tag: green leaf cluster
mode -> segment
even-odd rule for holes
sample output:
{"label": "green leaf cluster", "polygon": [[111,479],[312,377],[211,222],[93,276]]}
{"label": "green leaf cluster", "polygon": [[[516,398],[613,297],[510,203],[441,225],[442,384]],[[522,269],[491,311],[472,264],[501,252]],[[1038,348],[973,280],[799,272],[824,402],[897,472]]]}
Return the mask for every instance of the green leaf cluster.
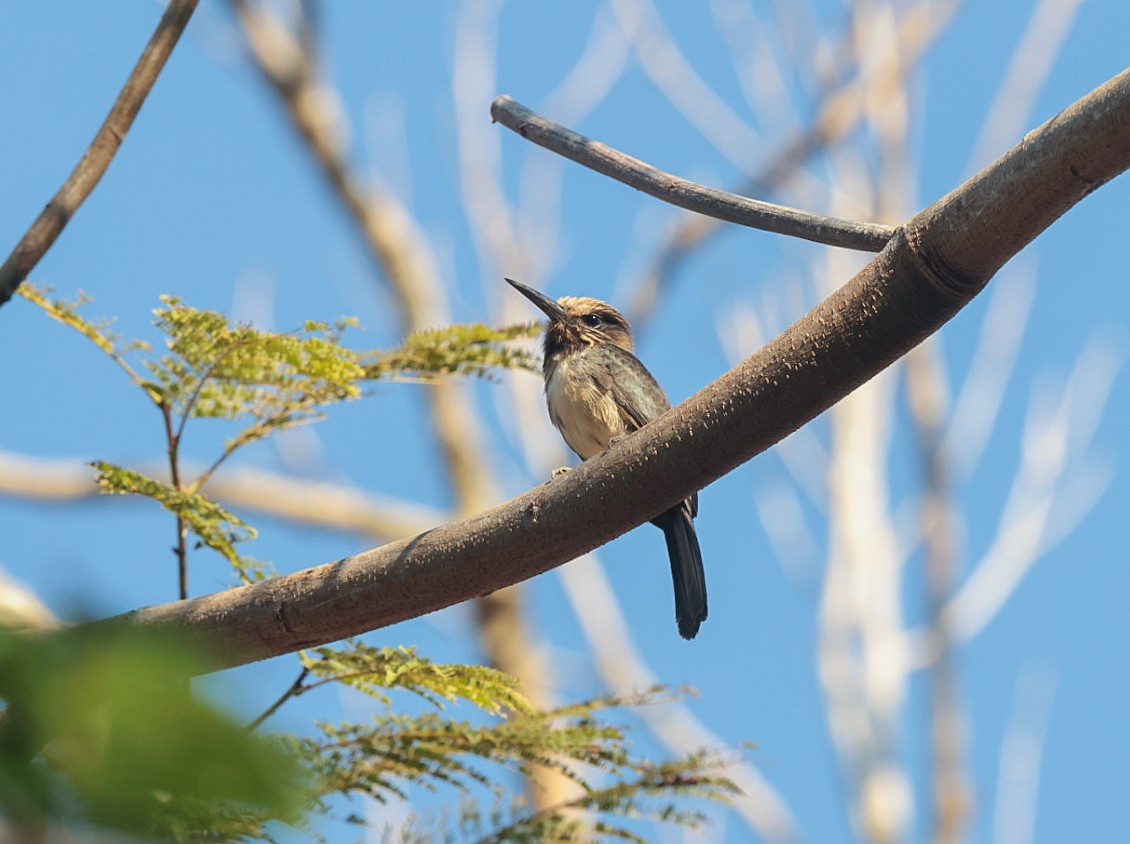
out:
{"label": "green leaf cluster", "polygon": [[319,680],[304,686],[305,691],[330,682],[342,683],[360,691],[385,704],[391,704],[388,690],[405,690],[423,698],[437,708],[442,708],[444,702],[463,700],[489,714],[528,713],[532,711],[530,703],[517,689],[515,679],[498,670],[478,665],[440,664],[420,656],[410,647],[377,648],[356,640],[351,640],[334,647],[323,647],[304,652],[299,656],[305,669]]}
{"label": "green leaf cluster", "polygon": [[436,842],[518,842],[525,844],[548,842],[632,842],[646,844],[651,840],[634,831],[643,825],[628,826],[630,821],[667,823],[693,830],[701,828],[708,820],[703,812],[682,810],[674,801],[690,798],[725,803],[738,792],[730,780],[707,771],[725,765],[725,760],[703,752],[654,766],[641,763],[639,770],[610,785],[583,790],[577,797],[540,810],[533,809],[524,797],[505,794],[501,789],[493,788],[491,805],[484,808],[484,802],[465,797],[454,812],[448,811],[436,817],[417,815],[395,832],[395,839],[403,844],[432,844]]}
{"label": "green leaf cluster", "polygon": [[[516,690],[513,678],[484,667],[438,665],[416,656],[410,649],[377,649],[352,641],[343,652],[329,647],[303,656],[304,669],[320,679],[301,688],[310,689],[329,681],[346,683],[388,704],[386,690],[407,689],[434,704],[436,711],[413,716],[391,711],[376,714],[368,723],[318,724],[318,736],[294,739],[294,747],[315,773],[316,789],[324,800],[332,795],[364,795],[382,802],[394,797],[407,800],[411,786],[432,791],[447,785],[467,795],[458,814],[462,840],[531,841],[642,840],[623,825],[623,819],[645,819],[696,827],[705,819],[700,813],[681,810],[671,800],[686,797],[725,801],[736,792],[732,782],[712,770],[725,764],[719,756],[703,752],[659,764],[632,755],[626,730],[605,721],[604,711],[618,707],[649,705],[670,699],[662,686],[629,698],[609,696],[544,711],[535,710]],[[499,767],[528,775],[538,768],[553,770],[579,785],[580,796],[561,805],[536,811],[522,800],[510,800],[505,811],[499,810],[501,792],[492,786]],[[447,821],[427,823],[418,819],[396,834],[406,840],[426,827],[429,835],[448,840]],[[476,720],[446,716],[445,701],[468,700],[489,717]],[[493,809],[484,811],[470,793],[484,788],[495,796]],[[597,821],[579,820],[591,812]]]}
{"label": "green leaf cluster", "polygon": [[54,824],[97,827],[153,837],[191,839],[211,829],[213,821],[227,815],[297,819],[310,804],[305,772],[298,758],[278,740],[256,736],[190,691],[183,678],[207,669],[198,657],[171,638],[124,627],[103,626],[36,636],[0,629],[0,812],[9,823],[30,828],[49,818]]}
{"label": "green leaf cluster", "polygon": [[96,478],[102,491],[107,494],[144,496],[157,502],[166,510],[178,517],[198,539],[200,544],[214,550],[226,559],[244,582],[263,579],[266,575],[265,570],[252,558],[239,554],[236,547],[237,543],[253,539],[258,535],[258,531],[222,506],[201,493],[182,490],[133,470],[103,461],[94,461],[90,464],[96,471]]}
{"label": "green leaf cluster", "polygon": [[156,383],[154,393],[181,418],[251,419],[253,423],[239,434],[229,450],[278,430],[316,418],[321,407],[361,396],[359,383],[364,374],[355,354],[338,343],[346,322],[333,327],[324,323],[306,322],[300,330],[290,333],[267,332],[247,325],[231,324],[222,313],[185,306],[177,297],[161,296],[164,307],[154,310],[155,325],[166,337],[167,353],[144,364]]}
{"label": "green leaf cluster", "polygon": [[526,348],[510,345],[513,341],[535,337],[542,330],[539,323],[520,324],[497,328],[473,322],[409,334],[401,346],[393,350],[374,352],[361,357],[367,379],[406,379],[432,381],[454,376],[490,377],[497,369],[521,369],[540,373],[540,359]]}

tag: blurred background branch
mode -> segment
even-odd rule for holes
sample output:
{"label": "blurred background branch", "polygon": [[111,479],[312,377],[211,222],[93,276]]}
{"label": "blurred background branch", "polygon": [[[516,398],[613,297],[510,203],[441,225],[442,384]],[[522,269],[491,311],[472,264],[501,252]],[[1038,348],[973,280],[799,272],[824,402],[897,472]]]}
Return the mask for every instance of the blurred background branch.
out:
{"label": "blurred background branch", "polygon": [[[339,95],[320,77],[313,38],[294,34],[314,31],[304,14],[288,28],[265,4],[244,0],[231,0],[244,32],[254,63],[286,107],[288,116],[343,205],[357,225],[383,278],[389,285],[405,331],[422,330],[450,322],[445,293],[427,239],[412,215],[390,192],[363,182],[347,167],[337,106]],[[487,458],[486,442],[468,393],[460,383],[435,384],[426,391],[431,429],[440,448],[459,516],[481,511],[501,498]],[[545,667],[540,662],[525,615],[519,586],[477,599],[477,616],[483,645],[490,663],[520,680],[534,706],[549,707],[553,703]],[[548,807],[563,803],[575,793],[567,780],[546,769],[539,769],[529,792],[536,806]]]}

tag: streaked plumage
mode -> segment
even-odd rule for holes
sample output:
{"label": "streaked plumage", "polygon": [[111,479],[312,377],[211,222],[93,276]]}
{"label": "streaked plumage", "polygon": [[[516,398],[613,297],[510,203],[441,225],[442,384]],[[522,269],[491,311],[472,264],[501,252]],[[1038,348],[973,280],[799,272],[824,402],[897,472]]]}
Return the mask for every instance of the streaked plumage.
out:
{"label": "streaked plumage", "polygon": [[[630,328],[625,318],[609,304],[587,297],[563,297],[556,302],[524,284],[506,280],[550,317],[544,341],[543,371],[549,416],[571,449],[583,460],[604,452],[614,438],[631,433],[670,409],[669,400],[653,377],[634,355]],[[684,638],[693,638],[708,614],[704,572],[693,519],[697,514],[697,495],[692,496],[651,521],[664,531],[670,559],[679,631]]]}

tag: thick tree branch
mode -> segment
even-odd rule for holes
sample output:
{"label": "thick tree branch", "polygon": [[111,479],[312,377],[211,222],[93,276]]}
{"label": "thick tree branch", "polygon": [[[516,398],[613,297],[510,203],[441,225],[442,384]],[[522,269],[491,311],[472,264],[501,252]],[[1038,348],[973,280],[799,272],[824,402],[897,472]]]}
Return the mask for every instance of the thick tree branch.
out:
{"label": "thick tree branch", "polygon": [[750,459],[823,411],[930,335],[968,303],[1006,261],[1076,202],[1130,166],[1130,71],[1124,72],[1055,117],[967,183],[911,218],[867,267],[778,338],[666,415],[564,476],[490,510],[339,561],[280,578],[195,599],[145,608],[117,618],[147,626],[173,627],[214,648],[222,665],[232,666],[357,634],[430,612],[540,574],[618,536]]}
{"label": "thick tree branch", "polygon": [[93,190],[109,166],[195,9],[199,0],[171,0],[160,21],[99,130],[70,175],[24,235],[0,268],[0,306],[8,302],[19,286],[55,241],[77,209]]}
{"label": "thick tree branch", "polygon": [[839,219],[757,200],[697,184],[673,175],[584,136],[541,116],[507,96],[499,96],[491,105],[492,118],[529,140],[580,164],[669,203],[704,215],[740,225],[801,238],[819,243],[872,252],[880,251],[895,231],[890,226]]}

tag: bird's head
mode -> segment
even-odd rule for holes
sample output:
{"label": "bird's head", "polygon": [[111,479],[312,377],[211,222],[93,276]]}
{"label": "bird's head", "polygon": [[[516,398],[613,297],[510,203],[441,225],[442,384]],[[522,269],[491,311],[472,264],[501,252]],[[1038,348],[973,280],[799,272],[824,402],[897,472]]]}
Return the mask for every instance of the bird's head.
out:
{"label": "bird's head", "polygon": [[632,353],[633,345],[629,324],[624,316],[609,304],[593,298],[568,296],[555,300],[528,286],[507,278],[507,282],[532,302],[549,317],[544,346],[547,360],[560,354],[588,346],[608,342]]}

